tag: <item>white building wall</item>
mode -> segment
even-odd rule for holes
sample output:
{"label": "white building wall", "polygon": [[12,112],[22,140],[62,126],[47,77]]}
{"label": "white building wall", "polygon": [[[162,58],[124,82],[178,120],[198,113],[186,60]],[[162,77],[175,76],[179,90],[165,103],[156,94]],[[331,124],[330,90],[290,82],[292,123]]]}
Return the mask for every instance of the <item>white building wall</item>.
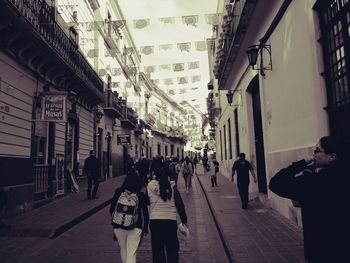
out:
{"label": "white building wall", "polygon": [[[324,108],[326,104],[325,83],[320,74],[323,66],[321,48],[318,42],[319,34],[319,24],[317,15],[312,8],[315,1],[292,1],[282,18],[266,43],[271,45],[272,71],[265,71],[266,77],[259,76],[259,83],[264,141],[267,184],[272,176],[279,170],[294,161],[311,155],[311,147],[316,144],[319,138],[329,133],[327,116]],[[236,59],[234,67],[226,84],[229,89],[241,89],[242,99],[241,104],[238,108],[239,120],[240,150],[246,153],[248,159],[252,161],[253,166],[256,165],[253,116],[251,95],[245,91],[257,72],[249,68],[245,52],[241,52]],[[258,43],[265,34],[283,1],[275,1],[265,13],[265,20],[258,21],[259,26],[254,25],[249,28],[243,47]],[[285,216],[300,223],[300,213],[298,209],[293,208],[290,201],[279,197],[268,191],[269,204]],[[227,119],[231,118],[232,143],[234,144],[234,119],[233,112],[234,106],[230,106],[221,101],[222,112],[217,125],[216,134],[218,159],[221,160],[220,139],[220,131],[224,137],[222,129],[224,123],[227,128]],[[231,176],[231,167],[234,160],[224,160],[220,165],[220,171],[226,176]],[[251,183],[250,191],[257,192],[257,184]]]}
{"label": "white building wall", "polygon": [[6,56],[0,53],[0,155],[25,158],[30,158],[31,130],[32,111],[33,95],[36,90],[37,85],[36,81],[28,74],[20,68],[10,59]]}

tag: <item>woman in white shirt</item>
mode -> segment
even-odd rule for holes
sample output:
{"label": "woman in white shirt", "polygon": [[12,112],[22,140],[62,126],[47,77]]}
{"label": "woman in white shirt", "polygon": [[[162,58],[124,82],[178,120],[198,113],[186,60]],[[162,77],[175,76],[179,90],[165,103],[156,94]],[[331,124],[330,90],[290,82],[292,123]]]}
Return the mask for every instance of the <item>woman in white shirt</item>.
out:
{"label": "woman in white shirt", "polygon": [[147,192],[150,204],[150,221],[151,239],[153,263],[177,263],[179,258],[179,243],[177,235],[177,224],[176,217],[178,212],[183,224],[187,225],[187,217],[184,205],[180,194],[175,185],[175,181],[169,181],[169,173],[168,168],[164,163],[155,171],[156,179],[150,181],[147,186]]}

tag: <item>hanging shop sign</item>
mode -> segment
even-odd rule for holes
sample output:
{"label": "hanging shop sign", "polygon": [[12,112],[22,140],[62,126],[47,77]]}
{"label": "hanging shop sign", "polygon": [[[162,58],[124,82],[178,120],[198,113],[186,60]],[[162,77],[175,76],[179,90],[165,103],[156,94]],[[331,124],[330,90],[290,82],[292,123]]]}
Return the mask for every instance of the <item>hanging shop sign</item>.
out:
{"label": "hanging shop sign", "polygon": [[119,134],[121,135],[117,135],[117,144],[120,145],[127,145],[131,143],[131,139],[130,134]]}
{"label": "hanging shop sign", "polygon": [[42,121],[57,122],[66,122],[67,116],[67,96],[64,94],[44,94],[42,98],[42,114],[41,119]]}

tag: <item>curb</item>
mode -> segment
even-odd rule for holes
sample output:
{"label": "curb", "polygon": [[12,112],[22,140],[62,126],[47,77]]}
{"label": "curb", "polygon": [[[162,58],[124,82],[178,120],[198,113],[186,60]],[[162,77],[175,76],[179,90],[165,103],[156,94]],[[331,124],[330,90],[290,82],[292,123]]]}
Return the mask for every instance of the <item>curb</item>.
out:
{"label": "curb", "polygon": [[111,199],[108,200],[103,202],[97,206],[80,215],[79,216],[64,224],[55,229],[50,235],[49,237],[50,239],[54,239],[68,230],[72,228],[76,225],[88,218],[111,203]]}
{"label": "curb", "polygon": [[211,204],[210,200],[207,195],[206,191],[201,181],[198,176],[198,174],[196,174],[197,179],[203,192],[207,202],[214,221],[215,223],[216,228],[219,234],[225,253],[229,263],[234,263],[238,261],[236,261],[232,251],[231,250],[227,245],[224,234],[221,230],[220,225],[216,217],[215,212]]}

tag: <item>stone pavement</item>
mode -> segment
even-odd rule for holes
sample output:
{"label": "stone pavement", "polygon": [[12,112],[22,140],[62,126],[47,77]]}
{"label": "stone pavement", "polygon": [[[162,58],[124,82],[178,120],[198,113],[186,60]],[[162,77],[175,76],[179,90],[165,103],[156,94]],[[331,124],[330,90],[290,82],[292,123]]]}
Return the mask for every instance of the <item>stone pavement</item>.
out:
{"label": "stone pavement", "polygon": [[[218,187],[212,188],[208,177],[199,165],[197,175],[194,179],[193,187],[188,195],[184,193],[182,178],[179,178],[179,189],[183,197],[189,219],[189,225],[191,232],[190,241],[180,237],[181,248],[180,255],[180,262],[221,263],[228,262],[251,263],[269,262],[284,263],[303,262],[302,230],[272,210],[265,207],[256,199],[250,202],[250,208],[242,211],[237,190],[229,180],[222,176],[218,177]],[[87,201],[85,189],[78,193],[67,196],[15,218],[10,222],[13,226],[10,230],[0,230],[0,254],[1,262],[35,262],[36,256],[42,251],[44,247],[48,247],[51,239],[56,237],[72,227],[108,205],[111,195],[116,187],[121,184],[123,177],[118,177],[105,182],[101,183],[98,193],[100,198],[95,200]],[[143,262],[150,262],[149,235],[148,242],[144,242],[139,250],[138,257]],[[61,262],[57,259],[58,261],[50,260],[45,262]],[[44,252],[51,255],[49,250]],[[111,262],[107,260],[102,262]]]}
{"label": "stone pavement", "polygon": [[231,262],[248,263],[284,263],[305,262],[303,252],[303,243],[302,230],[285,218],[273,210],[266,207],[256,198],[250,201],[248,210],[241,209],[241,202],[239,197],[237,185],[232,183],[229,179],[221,175],[218,176],[218,187],[212,188],[209,177],[203,170],[201,166],[197,177],[208,201],[210,207],[225,244],[226,252],[231,256]]}

